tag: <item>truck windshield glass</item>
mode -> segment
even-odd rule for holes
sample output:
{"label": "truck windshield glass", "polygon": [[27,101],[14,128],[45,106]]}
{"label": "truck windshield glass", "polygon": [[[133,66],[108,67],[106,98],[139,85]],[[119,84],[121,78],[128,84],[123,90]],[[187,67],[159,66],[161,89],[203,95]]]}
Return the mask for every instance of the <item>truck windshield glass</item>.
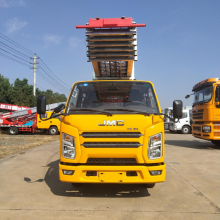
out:
{"label": "truck windshield glass", "polygon": [[[140,111],[150,113],[159,113],[158,106],[154,92],[154,91],[150,83],[144,82],[136,82],[100,81],[101,82],[96,82],[76,83],[72,90],[71,95],[69,99],[67,108],[66,113],[73,114],[77,114],[82,113],[91,114],[91,112],[83,111],[83,109],[94,109],[103,111],[106,110],[113,112],[120,109],[124,109]],[[121,114],[132,114],[132,111],[128,112],[124,111],[117,111]],[[76,111],[76,109],[81,109],[81,111]],[[93,114],[97,114],[94,111]]]}
{"label": "truck windshield glass", "polygon": [[207,86],[209,87],[206,87],[200,90],[196,91],[195,90],[194,100],[194,104],[197,103],[209,102],[211,100],[213,91],[213,87],[211,86]]}

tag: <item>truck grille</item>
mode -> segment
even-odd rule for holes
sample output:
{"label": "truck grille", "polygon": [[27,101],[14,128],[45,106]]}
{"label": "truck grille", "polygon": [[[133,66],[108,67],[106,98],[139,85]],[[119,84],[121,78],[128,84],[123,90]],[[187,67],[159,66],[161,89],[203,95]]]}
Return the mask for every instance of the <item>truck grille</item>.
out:
{"label": "truck grille", "polygon": [[88,158],[87,160],[87,164],[104,165],[122,165],[137,164],[137,162],[135,158]]}
{"label": "truck grille", "polygon": [[193,126],[193,131],[199,131],[200,132],[201,131],[201,127],[197,126]]}
{"label": "truck grille", "polygon": [[214,136],[216,137],[220,137],[220,132],[214,132]]}
{"label": "truck grille", "polygon": [[220,124],[214,124],[214,129],[219,130],[220,130]]}
{"label": "truck grille", "polygon": [[193,119],[203,119],[203,115],[204,109],[199,109],[201,110],[196,111],[198,112],[194,111],[192,113]]}
{"label": "truck grille", "polygon": [[84,146],[86,148],[138,148],[138,147],[143,145],[138,142],[85,142],[81,145]]}
{"label": "truck grille", "polygon": [[144,135],[139,132],[84,132],[80,135],[83,136],[85,138],[138,138]]}
{"label": "truck grille", "polygon": [[197,124],[201,124],[199,125],[204,124],[203,120],[202,122],[200,121],[196,121],[193,123]]}

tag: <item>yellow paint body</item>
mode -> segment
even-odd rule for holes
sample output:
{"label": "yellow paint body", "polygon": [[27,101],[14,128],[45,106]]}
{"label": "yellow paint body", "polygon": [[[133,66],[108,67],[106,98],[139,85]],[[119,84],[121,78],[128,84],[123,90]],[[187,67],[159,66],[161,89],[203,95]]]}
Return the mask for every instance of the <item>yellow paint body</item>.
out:
{"label": "yellow paint body", "polygon": [[[164,181],[166,173],[164,159],[165,154],[164,143],[164,127],[163,116],[157,116],[153,115],[147,116],[139,114],[115,114],[112,116],[92,114],[82,114],[63,116],[61,121],[60,144],[60,157],[59,172],[60,180],[64,182],[99,183],[156,183]],[[144,135],[137,138],[86,138],[82,136],[82,132],[137,132],[137,131]],[[134,165],[92,165],[86,164],[88,158],[135,158],[138,163]],[[85,142],[138,142],[142,145],[137,148],[86,148],[81,145]],[[152,160],[148,158],[148,151],[149,137],[162,132],[162,158]],[[62,155],[62,133],[68,134],[74,137],[74,139],[76,150],[76,156],[74,160],[65,158]],[[124,120],[124,126],[99,126],[97,125],[105,120]],[[162,174],[154,176],[150,175],[149,170],[162,170]],[[62,170],[74,170],[74,175],[64,175]],[[97,176],[86,176],[86,171],[97,171]],[[126,176],[126,171],[136,171],[138,176]],[[158,100],[157,99],[159,110],[161,112]],[[156,93],[155,92],[156,100],[157,98]]]}
{"label": "yellow paint body", "polygon": [[[55,118],[51,118],[51,119],[46,121],[42,121],[40,118],[40,116],[38,113],[37,118],[37,129],[48,129],[52,126],[56,126],[58,129],[59,132],[60,130],[60,125],[61,123],[59,119]],[[53,111],[47,111],[45,115],[43,116],[42,117],[43,120],[51,117]]]}
{"label": "yellow paint body", "polygon": [[[215,78],[211,78],[206,80],[205,80],[195,85],[195,86],[204,84],[205,83],[212,83],[213,81],[213,92],[211,100],[209,102],[201,104],[197,104],[193,106],[193,116],[192,131],[192,135],[195,137],[212,141],[213,140],[220,140],[220,103],[215,102],[215,97],[216,87],[220,85],[220,80],[219,80]],[[202,127],[204,126],[211,126],[211,132],[209,133],[204,133]]]}

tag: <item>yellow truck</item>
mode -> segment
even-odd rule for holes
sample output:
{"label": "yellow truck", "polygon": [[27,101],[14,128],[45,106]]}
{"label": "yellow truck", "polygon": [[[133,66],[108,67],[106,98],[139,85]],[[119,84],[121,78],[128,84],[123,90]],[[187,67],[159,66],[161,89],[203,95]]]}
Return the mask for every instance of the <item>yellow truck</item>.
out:
{"label": "yellow truck", "polygon": [[[209,78],[198,83],[193,87],[193,91],[194,99],[192,113],[192,121],[193,119],[192,128],[192,135],[197,138],[206,139],[204,140],[209,140],[214,144],[220,147],[220,80],[217,78]],[[186,98],[190,98],[190,95],[187,95]]]}
{"label": "yellow truck", "polygon": [[[149,188],[160,182],[165,180],[166,171],[164,141],[164,127],[163,116],[153,84],[148,81],[135,80],[134,75],[134,61],[137,60],[137,41],[136,28],[145,25],[133,23],[132,18],[123,17],[112,19],[90,19],[88,25],[77,28],[86,28],[87,50],[88,61],[92,62],[94,71],[93,80],[74,83],[66,105],[60,105],[53,111],[57,113],[63,110],[61,121],[60,138],[60,155],[59,172],[60,180],[64,182],[69,182],[73,184],[82,183],[122,183],[143,184]],[[182,118],[182,101],[174,101],[173,110],[173,114],[174,118]],[[45,96],[39,96],[37,102],[37,110],[38,114],[44,114],[46,110],[45,106],[46,102]]]}
{"label": "yellow truck", "polygon": [[[56,118],[51,118],[53,111],[46,111],[46,113],[41,115],[37,114],[37,121],[36,125],[37,129],[47,130],[50,135],[54,135],[58,134],[59,131],[60,133],[60,125],[61,119],[60,117]],[[49,120],[44,120],[46,119],[51,119]]]}

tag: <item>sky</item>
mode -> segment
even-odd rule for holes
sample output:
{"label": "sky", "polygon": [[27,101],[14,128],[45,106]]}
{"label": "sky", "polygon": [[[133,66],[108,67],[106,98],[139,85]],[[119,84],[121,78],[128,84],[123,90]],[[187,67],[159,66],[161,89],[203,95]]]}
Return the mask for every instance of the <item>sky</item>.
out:
{"label": "sky", "polygon": [[[162,110],[166,107],[172,106],[173,100],[182,100],[184,106],[191,106],[194,98],[185,99],[185,95],[190,94],[194,85],[199,82],[208,78],[220,78],[220,0],[165,0],[138,0],[134,1],[114,0],[109,1],[99,0],[92,1],[86,0],[74,1],[76,0],[0,0],[0,32],[17,43],[34,52],[52,71],[58,77],[65,83],[69,90],[74,82],[81,81],[91,80],[93,71],[92,63],[87,62],[86,52],[85,33],[85,29],[76,29],[75,25],[83,25],[87,23],[89,18],[120,18],[121,16],[132,17],[136,23],[146,23],[146,27],[138,28],[138,61],[135,62],[135,78],[139,80],[151,81],[154,85]],[[33,70],[28,67],[10,60],[0,55],[0,74],[9,79],[12,84],[16,78],[27,78],[30,85],[33,84]],[[40,75],[41,70],[37,70],[36,84],[39,89],[43,90],[50,89],[56,92],[63,93],[60,87],[49,85]],[[1,37],[0,41],[5,42]],[[68,96],[68,92],[64,93]]]}

